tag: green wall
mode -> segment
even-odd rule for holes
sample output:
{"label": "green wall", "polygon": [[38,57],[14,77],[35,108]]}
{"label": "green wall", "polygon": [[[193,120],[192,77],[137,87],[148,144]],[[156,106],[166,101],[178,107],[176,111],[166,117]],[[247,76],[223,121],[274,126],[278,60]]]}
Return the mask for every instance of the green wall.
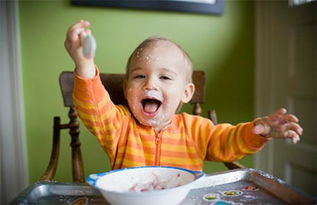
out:
{"label": "green wall", "polygon": [[[72,70],[74,66],[63,45],[67,28],[73,23],[81,19],[86,19],[90,21],[93,32],[97,40],[96,62],[100,68],[101,72],[124,72],[127,58],[137,44],[148,36],[157,34],[169,37],[184,47],[192,57],[195,69],[202,69],[207,72],[208,78],[206,102],[203,107],[205,111],[211,108],[215,108],[220,122],[229,122],[234,124],[239,122],[252,120],[254,104],[253,98],[254,50],[254,6],[252,1],[241,1],[225,0],[225,15],[217,16],[170,12],[147,11],[122,9],[87,7],[78,7],[70,5],[69,0],[39,1],[20,0],[19,5],[23,78],[25,105],[25,115],[29,170],[31,183],[36,181],[45,171],[51,150],[53,116],[61,116],[64,123],[68,122],[67,117],[68,110],[63,107],[58,81],[60,72],[66,70]],[[102,151],[94,137],[82,126],[81,130],[82,152],[84,157],[85,171],[86,175],[93,172],[101,172],[109,170],[106,154]],[[60,161],[57,173],[56,180],[61,181],[71,181],[71,153],[69,147],[70,140],[67,131],[63,131]],[[222,164],[207,162],[205,172],[225,170]],[[247,157],[241,161],[248,166],[252,167],[252,157]],[[191,109],[186,104],[185,110]]]}

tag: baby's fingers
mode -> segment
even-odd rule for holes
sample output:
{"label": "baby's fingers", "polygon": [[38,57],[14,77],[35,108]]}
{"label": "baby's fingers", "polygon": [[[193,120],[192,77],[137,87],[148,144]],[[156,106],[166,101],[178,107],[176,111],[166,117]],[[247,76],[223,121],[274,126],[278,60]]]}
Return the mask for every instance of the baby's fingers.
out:
{"label": "baby's fingers", "polygon": [[276,119],[281,118],[279,117],[287,113],[287,110],[285,108],[281,108],[277,110],[268,116],[270,117],[268,118],[274,119]]}
{"label": "baby's fingers", "polygon": [[292,140],[292,143],[295,144],[300,140],[300,135],[302,135],[303,130],[299,124],[292,122],[293,123],[289,123],[285,124],[286,131],[284,133],[284,137],[289,138],[293,139]]}
{"label": "baby's fingers", "polygon": [[70,27],[69,28],[67,34],[67,40],[71,41],[75,41],[78,40],[79,34],[86,30],[90,25],[90,22],[82,20],[74,24]]}
{"label": "baby's fingers", "polygon": [[303,130],[301,126],[298,124],[294,122],[289,122],[291,123],[288,123],[284,125],[286,133],[288,131],[293,131],[298,135],[302,135]]}
{"label": "baby's fingers", "polygon": [[295,122],[295,123],[300,121],[298,119],[295,115],[291,114],[288,114],[283,116],[283,120],[287,122]]}
{"label": "baby's fingers", "polygon": [[290,138],[291,139],[293,144],[296,144],[300,139],[299,135],[294,131],[293,130],[289,130],[285,133],[285,137],[288,138]]}

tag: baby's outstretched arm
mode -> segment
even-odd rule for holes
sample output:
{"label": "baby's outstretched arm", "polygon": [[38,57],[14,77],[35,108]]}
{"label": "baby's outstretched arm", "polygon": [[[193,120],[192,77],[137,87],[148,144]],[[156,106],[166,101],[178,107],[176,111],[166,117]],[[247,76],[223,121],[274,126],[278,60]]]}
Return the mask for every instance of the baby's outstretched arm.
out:
{"label": "baby's outstretched arm", "polygon": [[93,56],[90,57],[84,56],[83,49],[83,45],[84,39],[87,35],[91,35],[91,30],[89,30],[90,23],[89,22],[84,20],[80,20],[80,21],[70,26],[67,32],[66,39],[64,45],[74,62],[76,67],[75,70],[78,75],[85,78],[90,78],[94,77],[96,73],[95,69]]}
{"label": "baby's outstretched arm", "polygon": [[270,115],[262,118],[258,118],[254,120],[255,126],[253,132],[256,134],[262,135],[262,136],[270,138],[270,137],[275,138],[290,138],[294,144],[298,142],[300,140],[300,136],[302,135],[303,130],[299,124],[298,125],[298,121],[299,121],[297,117],[291,114],[287,114],[287,110],[283,108],[281,108],[276,111]]}

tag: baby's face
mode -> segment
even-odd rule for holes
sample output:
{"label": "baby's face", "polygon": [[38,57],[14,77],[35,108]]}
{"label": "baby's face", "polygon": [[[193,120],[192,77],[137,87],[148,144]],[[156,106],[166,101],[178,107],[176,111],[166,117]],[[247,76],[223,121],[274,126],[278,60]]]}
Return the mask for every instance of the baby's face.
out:
{"label": "baby's face", "polygon": [[194,91],[194,85],[186,80],[188,70],[185,58],[183,54],[176,46],[169,42],[162,42],[159,44],[139,50],[133,58],[129,68],[128,78],[125,89],[125,94],[130,108],[134,116],[141,124],[154,127],[156,130],[160,130],[169,124],[178,107],[181,102],[185,103],[190,100]]}

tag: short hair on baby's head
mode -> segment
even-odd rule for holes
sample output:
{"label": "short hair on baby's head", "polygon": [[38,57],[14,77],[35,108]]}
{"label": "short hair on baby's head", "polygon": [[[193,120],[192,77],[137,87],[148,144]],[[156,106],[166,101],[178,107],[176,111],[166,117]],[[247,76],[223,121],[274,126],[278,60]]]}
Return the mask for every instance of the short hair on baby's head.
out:
{"label": "short hair on baby's head", "polygon": [[164,42],[168,42],[172,44],[178,48],[180,50],[184,57],[185,62],[184,63],[186,71],[186,81],[188,82],[192,82],[192,78],[193,66],[192,61],[190,57],[186,51],[179,45],[175,42],[165,37],[159,36],[151,36],[139,44],[137,48],[133,51],[128,60],[126,68],[126,77],[128,78],[130,66],[132,61],[135,56],[138,56],[139,52],[142,52],[143,49],[148,48],[152,46],[155,46],[155,44],[161,41]]}

